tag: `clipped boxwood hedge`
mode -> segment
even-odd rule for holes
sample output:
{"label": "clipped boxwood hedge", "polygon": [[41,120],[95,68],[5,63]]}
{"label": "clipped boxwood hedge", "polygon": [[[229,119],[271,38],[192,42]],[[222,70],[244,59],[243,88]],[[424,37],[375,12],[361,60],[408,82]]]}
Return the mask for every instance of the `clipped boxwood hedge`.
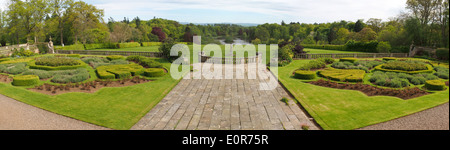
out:
{"label": "clipped boxwood hedge", "polygon": [[79,65],[69,66],[58,66],[54,67],[50,66],[37,65],[35,64],[35,60],[28,62],[28,67],[29,65],[30,69],[35,69],[51,71],[56,70],[71,70],[87,66],[87,64],[80,60],[75,60],[79,62]]}
{"label": "clipped boxwood hedge", "polygon": [[397,58],[393,57],[384,57],[383,60],[388,61],[397,60]]}
{"label": "clipped boxwood hedge", "polygon": [[113,60],[124,59],[124,56],[116,55],[109,55],[111,56],[107,56],[106,58],[111,61]]}
{"label": "clipped boxwood hedge", "polygon": [[144,68],[141,66],[137,64],[127,64],[125,65],[115,65],[103,66],[97,67],[97,75],[102,79],[116,79],[124,78],[132,76],[141,75],[143,72],[144,74]]}
{"label": "clipped boxwood hedge", "polygon": [[22,76],[17,76],[13,77],[13,80],[12,85],[17,86],[28,86],[35,85],[39,83],[39,77],[35,75],[20,75]]}
{"label": "clipped boxwood hedge", "polygon": [[353,63],[357,61],[359,59],[355,58],[342,58],[341,57],[340,62],[349,62]]}
{"label": "clipped boxwood hedge", "polygon": [[403,73],[412,74],[427,73],[432,73],[434,72],[434,68],[430,65],[426,65],[427,69],[426,70],[410,71],[398,70],[384,69],[383,66],[384,64],[377,66],[373,69],[375,70],[387,72],[392,72]]}
{"label": "clipped boxwood hedge", "polygon": [[445,86],[446,86],[444,81],[438,80],[428,80],[427,82],[426,80],[425,86],[427,90],[433,90],[440,91],[445,90]]}
{"label": "clipped boxwood hedge", "polygon": [[316,77],[316,73],[317,72],[313,71],[298,70],[294,72],[294,78],[300,79],[311,80],[316,78],[317,76]]}
{"label": "clipped boxwood hedge", "polygon": [[149,77],[160,77],[165,75],[165,70],[162,68],[149,68],[144,71],[144,76]]}
{"label": "clipped boxwood hedge", "polygon": [[0,58],[0,62],[7,61],[11,60],[9,59],[11,58]]}
{"label": "clipped boxwood hedge", "polygon": [[365,76],[365,72],[364,70],[350,69],[340,69],[328,68],[322,71],[319,71],[319,75],[325,78],[327,78],[332,80],[346,82],[344,81],[353,82],[362,82]]}

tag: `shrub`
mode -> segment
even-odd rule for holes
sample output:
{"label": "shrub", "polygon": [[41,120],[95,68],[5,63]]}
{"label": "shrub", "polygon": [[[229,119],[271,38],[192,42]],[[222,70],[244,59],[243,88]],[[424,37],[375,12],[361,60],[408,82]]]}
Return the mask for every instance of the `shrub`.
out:
{"label": "shrub", "polygon": [[39,77],[41,79],[47,79],[53,77],[54,74],[52,72],[41,70],[30,69],[30,70],[24,72],[23,75],[35,75]]}
{"label": "shrub", "polygon": [[154,46],[158,46],[162,45],[162,42],[143,42],[140,44],[144,47]]}
{"label": "shrub", "polygon": [[46,66],[58,67],[59,66],[74,66],[82,64],[78,61],[74,59],[66,57],[38,57],[40,58],[36,58],[35,64],[37,65]]}
{"label": "shrub", "polygon": [[344,51],[346,50],[345,45],[316,45],[304,44],[302,45],[306,48],[318,49],[331,50],[335,50]]}
{"label": "shrub", "polygon": [[11,58],[0,58],[0,62],[7,61],[11,60],[9,59]]}
{"label": "shrub", "polygon": [[88,64],[93,63],[107,63],[108,61],[108,60],[102,57],[84,57],[86,58],[82,58],[81,60],[86,63]]}
{"label": "shrub", "polygon": [[131,76],[139,75],[142,74],[143,70],[144,70],[142,66],[135,64],[128,64],[126,65],[116,65],[102,66],[98,67],[96,71],[100,79],[106,79],[125,78]]}
{"label": "shrub", "polygon": [[106,58],[111,61],[114,60],[122,59],[125,57],[118,55],[109,55],[111,56],[107,56]]}
{"label": "shrub", "polygon": [[310,61],[306,64],[300,67],[300,70],[304,70],[319,69],[323,68],[327,65],[326,64],[322,59],[314,59],[316,60],[312,60]]}
{"label": "shrub", "polygon": [[75,83],[84,81],[89,79],[90,75],[86,68],[79,68],[75,70],[51,71],[56,75],[51,79],[52,82],[59,83]]}
{"label": "shrub", "polygon": [[417,63],[406,62],[402,61],[392,61],[387,63],[382,66],[383,69],[397,70],[408,71],[413,71],[426,70],[428,69],[426,65]]}
{"label": "shrub", "polygon": [[157,62],[154,60],[147,58],[142,60],[138,63],[141,65],[148,68],[161,68],[163,67],[161,63]]}
{"label": "shrub", "polygon": [[130,42],[128,43],[121,43],[117,44],[118,46],[118,48],[128,48],[141,47],[141,44],[137,42]]}
{"label": "shrub", "polygon": [[70,54],[66,55],[67,57],[80,58],[81,57],[80,54]]}
{"label": "shrub", "polygon": [[439,91],[444,90],[446,85],[444,84],[446,83],[440,80],[428,80],[427,82],[426,80],[425,87],[428,90],[435,90]]}
{"label": "shrub", "polygon": [[72,45],[65,45],[64,47],[60,47],[60,50],[85,50],[85,48],[83,44],[76,44]]}
{"label": "shrub", "polygon": [[328,78],[332,80],[339,81],[358,82],[362,82],[363,79],[365,75],[365,71],[360,70],[348,69],[340,69],[328,68],[322,71],[319,71],[319,74],[325,78]]}
{"label": "shrub", "polygon": [[439,77],[440,78],[445,79],[449,79],[449,69],[444,67],[438,66],[434,68],[436,71],[435,75]]}
{"label": "shrub", "polygon": [[27,65],[26,63],[16,63],[14,64],[4,64],[0,65],[0,72],[3,73],[11,74],[15,75],[20,74],[28,70]]}
{"label": "shrub", "polygon": [[164,76],[165,72],[165,70],[161,68],[149,68],[144,71],[144,76],[149,77],[159,77]]}
{"label": "shrub", "polygon": [[393,57],[384,57],[383,60],[388,61],[397,60],[397,58]]}
{"label": "shrub", "polygon": [[[69,65],[58,66],[54,66],[38,65],[34,62],[36,61],[32,61],[28,63],[28,67],[29,65],[30,69],[34,69],[45,70],[49,71],[52,70],[71,70],[86,66],[86,65],[83,61],[79,60],[77,60],[73,59],[79,63],[79,65],[73,65],[69,66]],[[51,63],[53,62],[48,62]]]}
{"label": "shrub", "polygon": [[347,62],[345,61],[349,62],[354,63],[357,61],[357,58],[342,58],[341,57],[340,62]]}
{"label": "shrub", "polygon": [[12,85],[17,86],[28,86],[35,85],[39,83],[39,77],[35,75],[20,75],[22,76],[17,76],[13,77],[13,80]]}
{"label": "shrub", "polygon": [[444,60],[449,60],[449,49],[447,48],[440,48],[436,50],[436,56],[439,58],[437,59]]}
{"label": "shrub", "polygon": [[388,43],[390,42],[379,42],[376,49],[378,53],[390,53],[391,47],[392,46]]}
{"label": "shrub", "polygon": [[311,80],[316,78],[316,72],[314,71],[310,71],[298,70],[294,72],[294,78],[300,79]]}
{"label": "shrub", "polygon": [[351,40],[345,44],[345,49],[348,51],[354,51],[367,52],[371,52],[376,53],[377,51],[378,43],[377,41],[365,42],[359,42]]}
{"label": "shrub", "polygon": [[414,77],[409,81],[413,84],[416,85],[420,85],[425,84],[426,80],[424,77]]}
{"label": "shrub", "polygon": [[331,64],[335,62],[336,61],[332,58],[318,58],[320,62],[321,61],[322,61],[326,63],[327,64]]}

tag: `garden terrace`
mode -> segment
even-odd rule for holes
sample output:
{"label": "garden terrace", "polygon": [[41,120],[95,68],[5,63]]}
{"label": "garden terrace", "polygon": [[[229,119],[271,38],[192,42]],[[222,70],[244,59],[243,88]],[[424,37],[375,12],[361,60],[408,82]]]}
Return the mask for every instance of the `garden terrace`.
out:
{"label": "garden terrace", "polygon": [[[362,82],[354,83],[347,83],[339,81],[333,81],[320,77],[312,80],[308,79],[299,79],[294,76],[293,72],[315,60],[295,60],[290,64],[283,67],[278,67],[279,75],[279,80],[285,87],[316,121],[323,129],[339,130],[354,129],[387,121],[414,113],[446,103],[448,103],[449,91],[447,84],[444,91],[435,90],[424,89],[425,83],[419,83],[415,85],[411,83],[407,86],[403,88],[395,88],[375,85],[368,80],[376,74],[381,74],[397,78],[401,77],[409,81],[415,78],[425,79],[425,81],[437,78],[431,73],[413,74],[397,73],[381,72],[376,72],[372,73],[374,69],[370,70],[366,74]],[[422,61],[426,61],[421,59],[410,58],[407,60]],[[448,83],[448,79],[442,78],[438,80]],[[375,59],[363,59],[366,61],[372,61]],[[447,65],[439,64],[440,66],[449,67]],[[363,60],[359,60],[356,62],[362,62]],[[431,62],[437,66],[436,62]],[[327,65],[328,69],[332,65]],[[320,87],[316,83],[321,85]]]}

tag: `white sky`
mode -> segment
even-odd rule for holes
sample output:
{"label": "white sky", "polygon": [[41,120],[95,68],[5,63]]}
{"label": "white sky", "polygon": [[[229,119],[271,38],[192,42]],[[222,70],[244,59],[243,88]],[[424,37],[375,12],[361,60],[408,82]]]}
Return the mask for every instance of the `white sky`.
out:
{"label": "white sky", "polygon": [[[279,23],[283,20],[287,23],[291,22],[318,23],[330,22],[343,20],[352,21],[359,19],[379,18],[386,20],[391,17],[397,16],[401,11],[405,11],[406,0],[83,0],[105,10],[105,19],[111,17],[117,20],[121,20],[125,17],[132,18],[138,16],[142,19],[147,20],[153,18],[153,16],[185,22],[202,23],[219,23],[223,22],[240,23]],[[0,0],[0,9],[5,9],[7,0]]]}

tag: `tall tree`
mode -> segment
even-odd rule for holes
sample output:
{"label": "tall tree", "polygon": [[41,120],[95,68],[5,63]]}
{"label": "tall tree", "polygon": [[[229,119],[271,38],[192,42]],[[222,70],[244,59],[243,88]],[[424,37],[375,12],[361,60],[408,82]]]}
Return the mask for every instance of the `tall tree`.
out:
{"label": "tall tree", "polygon": [[66,10],[67,16],[71,20],[70,24],[71,24],[73,30],[72,33],[73,33],[75,37],[75,41],[79,41],[78,40],[79,37],[83,43],[86,43],[88,38],[92,32],[87,32],[90,30],[98,27],[103,21],[102,17],[104,16],[104,10],[100,9],[98,9],[94,6],[86,3],[82,1],[78,1],[76,2],[71,4],[69,8]]}
{"label": "tall tree", "polygon": [[363,20],[359,19],[361,20],[359,20],[355,23],[353,31],[356,32],[360,32],[364,27]]}
{"label": "tall tree", "polygon": [[70,6],[73,2],[73,0],[51,0],[52,10],[53,8],[53,14],[55,14],[57,18],[58,22],[58,25],[60,37],[60,41],[61,45],[64,45],[64,37],[63,32],[64,28],[63,26],[65,21],[63,17],[64,13],[66,10],[66,9],[70,7]]}

